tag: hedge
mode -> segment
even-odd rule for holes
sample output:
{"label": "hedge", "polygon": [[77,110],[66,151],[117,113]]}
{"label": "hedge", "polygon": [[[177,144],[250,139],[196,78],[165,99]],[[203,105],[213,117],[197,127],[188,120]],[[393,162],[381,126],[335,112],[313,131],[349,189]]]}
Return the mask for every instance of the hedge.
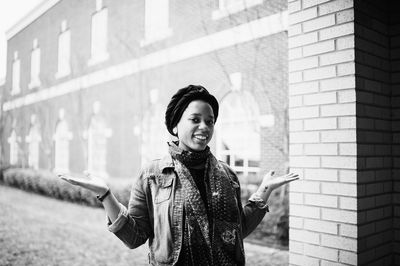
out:
{"label": "hedge", "polygon": [[[35,170],[27,168],[16,168],[4,166],[0,168],[0,182],[10,186],[19,188],[28,191],[62,200],[73,202],[96,207],[101,207],[102,205],[96,198],[94,193],[80,187],[72,185],[61,179],[55,174],[51,172],[43,170]],[[128,204],[130,192],[130,185],[124,184],[110,184],[110,187],[113,193],[116,197],[123,205],[127,206]]]}

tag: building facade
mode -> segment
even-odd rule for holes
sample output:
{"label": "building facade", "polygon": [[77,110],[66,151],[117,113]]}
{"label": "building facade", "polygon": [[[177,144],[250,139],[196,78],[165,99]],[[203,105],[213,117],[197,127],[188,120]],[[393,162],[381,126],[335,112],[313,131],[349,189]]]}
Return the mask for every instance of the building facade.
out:
{"label": "building facade", "polygon": [[8,31],[7,72],[2,101],[2,159],[7,163],[62,172],[81,172],[87,170],[106,178],[137,176],[141,165],[152,159],[161,157],[166,151],[166,142],[171,139],[164,125],[164,112],[169,99],[176,90],[189,84],[201,84],[218,97],[221,110],[211,147],[217,157],[228,162],[239,174],[244,186],[251,188],[268,169],[276,169],[280,174],[287,170],[288,147],[287,136],[287,1],[240,0],[222,1],[164,1],[50,0],[45,1]]}

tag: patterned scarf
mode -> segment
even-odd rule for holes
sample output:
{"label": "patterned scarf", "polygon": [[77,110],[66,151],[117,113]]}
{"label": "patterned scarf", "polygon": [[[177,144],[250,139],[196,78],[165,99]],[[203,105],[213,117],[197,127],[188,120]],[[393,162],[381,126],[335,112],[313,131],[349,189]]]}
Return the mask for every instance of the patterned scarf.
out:
{"label": "patterned scarf", "polygon": [[[184,151],[177,146],[176,143],[170,143],[170,147],[169,151],[175,163],[175,170],[182,185],[184,192],[184,226],[183,243],[180,260],[185,265],[219,265],[223,266],[244,265],[245,260],[240,225],[240,218],[237,206],[236,191],[226,173],[218,166],[218,162],[208,149],[202,152],[192,152]],[[206,182],[207,199],[210,217],[212,221],[208,222],[207,211],[205,205],[202,200],[200,193],[188,169],[188,161],[192,165],[197,165],[202,162],[205,162],[205,173],[204,182]]]}

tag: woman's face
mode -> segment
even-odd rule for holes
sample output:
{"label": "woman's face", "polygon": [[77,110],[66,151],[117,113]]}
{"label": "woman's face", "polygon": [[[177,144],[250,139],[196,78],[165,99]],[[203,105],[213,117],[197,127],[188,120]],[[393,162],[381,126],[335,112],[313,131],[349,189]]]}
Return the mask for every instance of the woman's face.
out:
{"label": "woman's face", "polygon": [[179,147],[184,150],[191,151],[201,151],[205,149],[207,145],[210,141],[212,137],[214,129],[214,115],[212,107],[207,103],[201,100],[196,100],[189,103],[189,104],[183,113],[181,118],[177,125],[177,131],[179,142]]}

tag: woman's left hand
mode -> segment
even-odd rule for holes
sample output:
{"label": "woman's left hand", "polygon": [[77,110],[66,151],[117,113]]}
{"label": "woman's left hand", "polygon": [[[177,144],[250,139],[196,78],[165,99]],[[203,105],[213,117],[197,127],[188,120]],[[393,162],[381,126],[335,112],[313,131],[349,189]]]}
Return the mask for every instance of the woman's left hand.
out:
{"label": "woman's left hand", "polygon": [[283,185],[293,181],[299,179],[299,178],[298,174],[293,173],[289,173],[282,176],[274,177],[273,179],[274,171],[269,171],[264,177],[259,189],[260,192],[272,191],[277,188]]}

